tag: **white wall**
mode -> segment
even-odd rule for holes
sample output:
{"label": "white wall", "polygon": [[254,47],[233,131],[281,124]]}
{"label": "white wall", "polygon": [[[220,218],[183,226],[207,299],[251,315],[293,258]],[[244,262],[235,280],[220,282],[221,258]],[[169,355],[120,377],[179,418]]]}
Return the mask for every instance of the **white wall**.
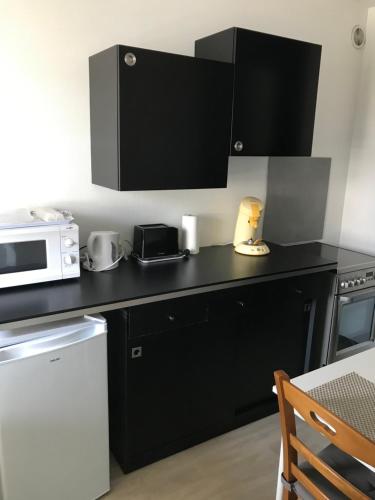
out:
{"label": "white wall", "polygon": [[88,56],[114,44],[120,43],[185,54],[193,55],[193,43],[195,39],[231,26],[239,26],[302,39],[323,44],[323,51],[313,155],[333,157],[325,236],[328,241],[337,241],[345,186],[354,104],[361,54],[350,46],[350,33],[353,25],[364,21],[368,0],[135,0],[0,0],[0,55],[1,67],[0,90],[0,166],[1,170],[0,211],[23,206],[44,205],[63,206],[73,209],[81,226],[84,239],[92,228],[114,228],[129,236],[133,224],[160,221],[178,225],[183,212],[193,212],[202,216],[201,239],[203,245],[231,240],[238,204],[244,195],[265,196],[267,158],[230,159],[228,189],[170,192],[119,193],[91,185],[90,169]]}
{"label": "white wall", "polygon": [[365,47],[357,111],[352,145],[343,219],[341,242],[342,246],[363,250],[375,255],[375,6],[369,10],[367,29],[367,43]]}

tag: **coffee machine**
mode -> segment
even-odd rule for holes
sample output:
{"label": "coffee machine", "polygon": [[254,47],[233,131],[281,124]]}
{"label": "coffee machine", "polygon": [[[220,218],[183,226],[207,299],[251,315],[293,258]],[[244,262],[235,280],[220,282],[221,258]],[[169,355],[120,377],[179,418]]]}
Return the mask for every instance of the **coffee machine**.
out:
{"label": "coffee machine", "polygon": [[246,197],[242,199],[239,209],[235,232],[233,244],[237,253],[254,256],[259,256],[268,254],[270,251],[267,245],[260,239],[255,239],[255,235],[264,205],[260,199],[253,197]]}

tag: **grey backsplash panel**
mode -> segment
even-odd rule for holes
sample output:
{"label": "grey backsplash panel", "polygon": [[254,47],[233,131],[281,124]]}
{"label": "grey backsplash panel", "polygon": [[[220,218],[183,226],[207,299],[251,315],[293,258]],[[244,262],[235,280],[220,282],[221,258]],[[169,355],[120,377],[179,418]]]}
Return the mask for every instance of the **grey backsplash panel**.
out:
{"label": "grey backsplash panel", "polygon": [[269,159],[266,206],[264,211],[263,238],[270,241],[282,244],[288,244],[322,239],[324,226],[331,162],[331,158],[274,157]]}

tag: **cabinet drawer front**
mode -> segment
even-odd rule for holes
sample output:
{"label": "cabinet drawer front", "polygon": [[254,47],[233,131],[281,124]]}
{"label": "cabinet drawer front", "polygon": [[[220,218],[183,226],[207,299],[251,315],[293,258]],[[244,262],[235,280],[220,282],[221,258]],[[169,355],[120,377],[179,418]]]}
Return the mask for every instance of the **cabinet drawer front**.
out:
{"label": "cabinet drawer front", "polygon": [[227,318],[236,318],[253,310],[253,304],[254,300],[253,287],[239,287],[233,290],[228,290],[211,294],[209,305],[208,317],[209,321],[219,320]]}
{"label": "cabinet drawer front", "polygon": [[159,332],[182,328],[191,325],[206,322],[208,318],[208,307],[206,302],[201,300],[183,298],[185,299],[160,302],[131,308],[129,312],[129,337],[137,337]]}

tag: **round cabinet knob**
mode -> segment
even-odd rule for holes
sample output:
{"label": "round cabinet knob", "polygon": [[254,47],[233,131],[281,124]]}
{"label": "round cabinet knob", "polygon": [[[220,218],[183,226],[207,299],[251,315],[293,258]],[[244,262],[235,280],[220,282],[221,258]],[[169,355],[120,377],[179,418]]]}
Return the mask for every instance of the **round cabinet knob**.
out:
{"label": "round cabinet knob", "polygon": [[66,238],[64,238],[64,243],[65,247],[69,247],[67,248],[74,246],[75,242],[72,238],[68,237]]}
{"label": "round cabinet knob", "polygon": [[345,288],[346,283],[345,282],[341,282],[340,285],[341,288]]}
{"label": "round cabinet knob", "polygon": [[241,141],[237,141],[234,143],[234,147],[235,151],[240,152],[243,150],[243,143]]}
{"label": "round cabinet knob", "polygon": [[72,265],[76,263],[77,261],[77,259],[75,255],[67,255],[65,256],[64,257],[64,263],[67,265]]}
{"label": "round cabinet knob", "polygon": [[176,318],[175,314],[172,313],[168,315],[168,317],[169,321],[173,322],[177,319]]}
{"label": "round cabinet knob", "polygon": [[124,59],[125,64],[129,66],[134,66],[136,63],[136,57],[134,53],[129,52],[125,54]]}

